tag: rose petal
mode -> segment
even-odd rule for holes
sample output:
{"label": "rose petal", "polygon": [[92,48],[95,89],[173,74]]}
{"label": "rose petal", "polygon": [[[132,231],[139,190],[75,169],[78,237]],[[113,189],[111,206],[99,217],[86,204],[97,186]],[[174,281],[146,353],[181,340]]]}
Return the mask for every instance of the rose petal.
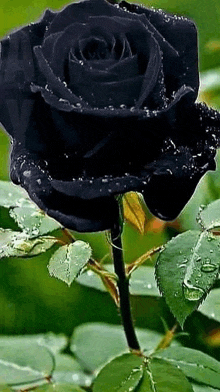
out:
{"label": "rose petal", "polygon": [[139,191],[143,189],[146,185],[149,180],[149,174],[141,177],[130,175],[126,176],[116,177],[112,178],[107,176],[103,178],[89,179],[76,179],[72,181],[52,180],[52,184],[53,188],[59,192],[72,197],[76,197],[80,198],[84,200],[88,200],[97,199],[101,197],[107,197],[110,195],[115,195],[131,191],[131,190],[136,191],[135,190]]}
{"label": "rose petal", "polygon": [[[155,40],[154,45],[150,45],[150,50],[149,61],[145,73],[141,92],[138,100],[135,106],[136,108],[140,108],[144,104],[149,107],[149,96],[153,89],[157,87],[157,95],[156,93],[157,100],[157,105],[155,106],[155,110],[164,104],[164,98],[162,95],[162,88],[160,83],[158,83],[159,73],[162,72],[162,61],[159,47]],[[150,100],[153,101],[154,96],[151,95]],[[161,102],[158,102],[159,97]],[[157,82],[157,86],[156,85]]]}
{"label": "rose petal", "polygon": [[[143,195],[147,205],[150,210],[154,215],[163,220],[173,220],[177,217],[193,194],[200,179],[207,170],[215,170],[215,163],[214,158],[208,157],[206,159],[206,164],[202,166],[197,165],[196,162],[188,148],[180,149],[178,155],[175,151],[173,154],[166,154],[154,163],[146,167],[146,172],[152,171],[152,175],[148,184],[144,190]],[[202,153],[205,159],[205,152]]]}
{"label": "rose petal", "polygon": [[[124,80],[116,82],[99,83],[92,81],[90,84],[90,81],[84,80],[84,84],[82,81],[71,86],[71,88],[76,95],[82,96],[83,100],[87,102],[91,106],[96,108],[100,108],[114,104],[113,108],[119,107],[122,103],[128,106],[133,106],[136,100],[138,99],[143,81],[143,76],[138,76],[131,79]],[[91,92],[91,87],[92,89],[92,95]]]}
{"label": "rose petal", "polygon": [[60,33],[51,34],[53,35],[47,37],[43,42],[42,49],[43,54],[46,60],[50,63],[52,62],[52,59],[54,55],[54,46],[56,43],[57,39],[61,37],[62,36],[62,32],[58,32]]}
{"label": "rose petal", "polygon": [[[73,105],[80,102],[82,106],[86,104],[85,103],[72,93],[59,78],[55,76],[46,59],[44,58],[41,47],[37,46],[34,48],[34,52],[38,61],[38,64],[40,69],[44,76],[45,76],[48,87],[55,95],[62,99],[66,99],[69,103]],[[39,91],[42,90],[40,86]],[[36,88],[35,91],[37,91]]]}
{"label": "rose petal", "polygon": [[[50,62],[50,65],[54,73],[64,81],[65,75],[65,69],[64,64],[67,59],[68,61],[70,50],[73,48],[78,48],[78,43],[80,38],[84,35],[90,35],[90,31],[89,26],[85,25],[81,23],[72,24],[66,28],[54,43],[53,50],[53,56]],[[58,63],[57,58],[61,59]]]}
{"label": "rose petal", "polygon": [[12,154],[11,171],[11,179],[17,184],[21,184],[27,191],[32,200],[43,210],[50,216],[56,219],[67,228],[79,231],[80,232],[99,231],[112,228],[118,216],[118,206],[116,200],[112,197],[101,197],[97,200],[87,200],[85,201],[77,198],[69,197],[58,192],[52,187],[49,175],[47,171],[41,167],[43,163],[38,155],[28,153],[24,148],[23,150],[17,145],[13,150]]}
{"label": "rose petal", "polygon": [[[96,68],[89,67],[88,65],[83,66],[79,62],[71,60],[69,60],[69,87],[74,89],[74,85],[85,81],[86,78],[87,83],[93,83],[93,81],[99,82],[99,83],[111,81],[115,81],[117,77],[117,74],[104,69],[104,70]],[[105,68],[105,65],[103,65],[103,68]]]}
{"label": "rose petal", "polygon": [[104,16],[110,17],[119,16],[126,19],[126,18],[136,20],[143,20],[142,15],[135,15],[131,13],[126,12],[119,8],[118,9],[118,5],[111,5],[108,1],[98,0],[86,0],[81,2],[75,3],[69,5],[60,12],[56,14],[56,16],[50,25],[45,35],[45,39],[48,36],[57,32],[64,31],[66,27],[67,27],[73,23],[84,23],[88,21],[88,17],[93,16]]}
{"label": "rose petal", "polygon": [[[163,59],[164,73],[166,77],[165,81],[169,94],[178,89],[184,84],[188,85],[195,90],[194,99],[196,98],[199,86],[198,69],[197,31],[194,23],[189,19],[172,15],[160,10],[155,10],[149,9],[122,1],[119,6],[124,7],[136,15],[145,15],[147,20],[146,24],[149,30],[152,31],[164,54]],[[170,49],[173,48],[173,56]]]}

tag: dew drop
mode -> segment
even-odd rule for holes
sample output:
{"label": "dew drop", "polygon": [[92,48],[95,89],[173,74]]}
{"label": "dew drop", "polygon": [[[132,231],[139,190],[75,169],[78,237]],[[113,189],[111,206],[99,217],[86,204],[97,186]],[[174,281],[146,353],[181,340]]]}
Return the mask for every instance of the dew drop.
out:
{"label": "dew drop", "polygon": [[72,380],[75,382],[79,382],[79,375],[77,374],[73,374],[72,376]]}
{"label": "dew drop", "polygon": [[190,301],[196,301],[200,299],[204,294],[205,293],[204,290],[198,287],[192,285],[187,282],[184,282],[183,285],[183,290],[185,298]]}
{"label": "dew drop", "polygon": [[201,270],[203,272],[214,272],[217,268],[217,266],[211,263],[206,263],[202,265]]}
{"label": "dew drop", "polygon": [[[207,239],[208,242],[210,242],[216,239],[215,238],[214,236],[209,236]],[[212,253],[212,252],[211,251],[211,253]]]}
{"label": "dew drop", "polygon": [[60,103],[69,104],[69,101],[65,99],[61,98],[59,100]]}
{"label": "dew drop", "polygon": [[25,170],[23,173],[24,176],[29,178],[31,175],[31,171],[29,170]]}

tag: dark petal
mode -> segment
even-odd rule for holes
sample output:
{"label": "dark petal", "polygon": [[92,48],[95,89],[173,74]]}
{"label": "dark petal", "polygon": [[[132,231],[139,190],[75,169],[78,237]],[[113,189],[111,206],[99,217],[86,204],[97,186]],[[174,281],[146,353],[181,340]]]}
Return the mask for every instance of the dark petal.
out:
{"label": "dark petal", "polygon": [[38,23],[29,25],[12,34],[1,42],[0,76],[0,84],[6,83],[23,84],[35,80],[35,67],[32,48],[36,45],[41,45],[45,31],[48,26],[53,19],[55,14],[48,10],[47,10],[40,21]]}
{"label": "dark petal", "polygon": [[17,144],[12,151],[11,162],[11,178],[14,183],[22,185],[26,190],[33,201],[50,216],[57,220],[67,228],[81,232],[91,232],[111,229],[118,218],[118,207],[117,203],[113,197],[101,197],[97,200],[83,200],[65,195],[58,192],[52,187],[49,175],[46,169],[41,167],[45,165],[37,154],[30,154],[25,150],[21,150]]}
{"label": "dark petal", "polygon": [[75,94],[82,97],[89,105],[99,109],[108,106],[112,106],[112,109],[119,107],[122,103],[130,107],[134,105],[139,96],[141,88],[143,81],[143,76],[136,76],[135,78],[115,82],[103,83],[91,82],[84,79],[84,82],[72,84],[71,88]]}
{"label": "dark petal", "polygon": [[34,103],[35,101],[33,95],[29,92],[25,91],[21,92],[16,88],[8,86],[0,86],[0,121],[8,133],[15,138],[19,139],[20,141],[24,140],[26,132],[28,128],[31,121],[32,116],[34,109]]}
{"label": "dark petal", "polygon": [[[194,114],[195,118],[198,118],[200,124],[200,128],[201,128],[206,131],[205,132],[208,139],[209,139],[209,135],[211,134],[212,140],[216,142],[216,147],[220,147],[220,113],[212,108],[209,108],[206,104],[202,103],[197,103],[194,107]],[[212,145],[211,141],[209,144]],[[200,136],[201,138],[201,134],[200,132]]]}
{"label": "dark petal", "polygon": [[141,191],[147,184],[149,175],[145,175],[142,177],[131,175],[125,175],[120,177],[114,177],[108,176],[101,178],[91,179],[83,178],[79,179],[75,179],[72,181],[52,180],[52,185],[59,193],[65,194],[69,196],[76,197],[86,200],[98,199],[101,197],[108,197],[111,195],[123,194],[123,193],[136,190]]}
{"label": "dark petal", "polygon": [[[54,73],[58,76],[63,80],[65,76],[65,61],[68,61],[69,57],[69,53],[72,48],[77,49],[80,37],[85,35],[89,36],[90,34],[89,26],[76,22],[67,27],[62,33],[55,35],[55,39],[53,43],[53,53],[52,57],[48,58],[51,67]],[[46,50],[44,50],[44,46],[43,44],[42,49],[46,54]],[[47,43],[47,39],[51,39],[49,37],[45,40],[45,44]]]}
{"label": "dark petal", "polygon": [[[84,83],[86,79],[87,84],[95,82],[100,82],[98,83],[106,82],[115,81],[117,76],[117,74],[111,71],[105,69],[105,64],[103,64],[103,69],[89,67],[87,63],[85,66],[84,66],[77,61],[69,60],[68,68],[68,74],[69,82],[68,84],[70,88],[74,88],[74,85],[77,84]],[[107,62],[103,61],[101,63],[105,63]],[[98,62],[100,66],[100,61]]]}
{"label": "dark petal", "polygon": [[[136,53],[140,54],[147,59],[149,58],[149,50],[152,44],[154,47],[156,44],[151,32],[148,30],[147,26],[143,24],[141,20],[135,20],[123,17],[117,16],[110,18],[106,16],[102,16],[94,17],[90,16],[88,22],[90,28],[93,35],[100,35],[106,37],[106,41],[111,43],[111,37],[119,38],[123,36],[126,37],[126,40],[129,44],[131,51],[130,56],[136,54]],[[111,35],[108,35],[110,31]]]}
{"label": "dark petal", "polygon": [[37,45],[41,45],[42,42],[45,34],[49,28],[49,27],[51,23],[54,19],[56,17],[57,13],[47,9],[40,20],[36,23],[32,23],[21,30],[23,30],[29,34],[31,45],[33,47]]}
{"label": "dark petal", "polygon": [[47,104],[58,110],[67,112],[71,112],[73,109],[73,105],[66,99],[60,98],[53,93],[52,90],[48,90],[42,87],[32,84],[31,89],[33,93],[35,93],[40,92],[42,97]]}
{"label": "dark petal", "polygon": [[[88,201],[66,197],[65,197],[54,190],[50,200],[45,202],[49,205],[44,204],[47,209],[40,207],[46,210],[47,214],[60,222],[64,227],[81,232],[94,232],[108,230],[112,228],[118,219],[118,206],[116,200],[110,197],[96,200]],[[50,205],[50,201],[54,202]],[[64,208],[60,207],[61,204]]]}
{"label": "dark petal", "polygon": [[97,59],[95,60],[107,60],[110,58],[111,54],[111,42],[112,40],[109,42],[104,39],[104,37],[94,36],[96,37],[87,37],[79,40],[79,52],[81,59],[82,59],[86,61]]}
{"label": "dark petal", "polygon": [[[58,98],[67,100],[71,104],[73,105],[80,102],[80,103],[83,107],[84,102],[81,100],[71,92],[61,80],[54,74],[47,61],[44,57],[42,51],[41,47],[35,47],[34,50],[35,54],[37,58],[39,67],[45,78],[48,89],[49,90],[58,97]],[[41,92],[42,91],[42,87],[41,85],[38,89],[38,86],[33,86],[32,89],[33,92],[39,91]]]}
{"label": "dark petal", "polygon": [[62,36],[63,32],[58,32],[60,33],[56,33],[49,36],[45,39],[44,40],[41,47],[42,49],[43,54],[46,59],[50,64],[54,55],[54,47],[56,43],[57,40]]}
{"label": "dark petal", "polygon": [[[122,1],[119,7],[124,7],[133,13],[140,16],[145,15],[147,19],[147,26],[149,30],[153,32],[155,38],[158,42],[163,53],[164,74],[167,76],[165,81],[170,93],[180,88],[184,84],[191,86],[194,89],[196,98],[199,86],[198,65],[197,32],[195,24],[189,19],[172,15],[158,10],[149,9]],[[173,53],[171,52],[170,48],[173,48]]]}
{"label": "dark petal", "polygon": [[45,37],[46,36],[65,30],[68,26],[76,22],[79,23],[87,23],[90,16],[96,17],[105,15],[107,17],[111,17],[118,16],[124,18],[124,19],[128,18],[135,20],[140,20],[145,19],[140,15],[133,15],[123,11],[122,9],[118,8],[118,5],[111,5],[108,1],[102,0],[87,0],[71,4],[64,8],[61,12],[57,13],[57,14],[46,33]]}
{"label": "dark petal", "polygon": [[[115,48],[117,56],[117,41],[122,39],[120,38],[124,35],[124,51],[122,45],[120,50],[123,50],[123,58],[126,56],[133,56],[129,51],[131,44],[136,52],[132,54],[140,53],[142,57],[141,60],[146,67],[149,54],[149,47],[156,44],[151,34],[139,20],[134,21],[127,18],[115,17],[110,18],[105,16],[100,16],[95,18],[90,16],[86,25],[81,23],[74,23],[67,27],[61,36],[56,41],[54,44],[53,51],[54,56],[50,63],[53,72],[63,80],[65,76],[65,63],[69,58],[69,52],[73,53],[74,58],[84,62],[93,68],[98,68],[100,63],[101,69],[110,67],[108,66],[113,64],[110,62],[105,64],[104,59],[100,60],[96,63],[97,59],[92,60],[88,59],[84,61],[79,44],[83,38],[90,38],[90,42],[91,44],[100,37],[106,42],[106,45],[111,45],[114,37],[116,38],[116,46]],[[113,60],[111,55],[109,60]],[[143,69],[140,73],[144,73]]]}
{"label": "dark petal", "polygon": [[41,20],[37,23],[25,27],[12,34],[1,42],[0,75],[0,121],[10,135],[16,136],[25,129],[28,125],[33,99],[30,89],[30,83],[37,81],[36,62],[33,53],[33,46],[41,44],[46,29],[55,16],[53,12],[47,10]]}
{"label": "dark petal", "polygon": [[201,145],[205,145],[211,149],[215,149],[219,147],[220,137],[220,113],[213,109],[209,108],[204,104],[198,103],[190,106],[188,105],[178,105],[176,109],[176,117],[175,126],[177,130],[178,128],[178,133],[172,135],[173,138],[176,139],[178,144],[185,145],[194,149],[197,146],[198,151],[201,150]]}
{"label": "dark petal", "polygon": [[[132,53],[131,48],[126,36],[121,34],[119,37],[119,38],[116,43],[114,50],[116,54],[116,59],[118,54],[119,57],[120,55],[120,60],[124,59],[122,58],[127,58],[132,56]],[[120,46],[120,40],[122,43],[122,49]],[[118,49],[119,48],[121,49]]]}
{"label": "dark petal", "polygon": [[116,74],[118,78],[120,80],[126,79],[137,76],[139,74],[138,63],[138,56],[136,55],[134,55],[123,59],[120,61],[116,62],[111,66],[108,68],[108,72],[114,72],[115,76]]}
{"label": "dark petal", "polygon": [[[89,105],[82,108],[72,105],[72,112],[82,112],[86,116],[90,116],[94,118],[100,117],[105,121],[108,119],[114,119],[116,120],[120,118],[135,118],[141,120],[145,120],[149,118],[160,117],[168,116],[168,118],[171,116],[175,118],[176,104],[181,105],[181,102],[185,101],[191,103],[192,99],[193,101],[194,92],[192,88],[184,86],[181,87],[176,93],[170,103],[163,108],[158,110],[142,109],[131,107],[124,106],[124,102],[121,102],[121,108],[114,107],[110,107],[100,108],[97,111],[97,108],[91,107]],[[57,104],[56,106],[51,99],[51,107],[57,108]],[[66,111],[70,111],[69,109]]]}
{"label": "dark petal", "polygon": [[153,214],[163,220],[174,220],[179,214],[191,197],[192,196],[199,181],[206,171],[211,170],[215,170],[215,162],[213,157],[207,156],[202,151],[203,159],[206,163],[203,162],[203,166],[199,166],[188,148],[180,148],[178,152],[168,153],[163,156],[154,163],[146,166],[146,171],[147,173],[151,172],[151,178],[143,193],[144,198],[148,207]]}
{"label": "dark petal", "polygon": [[6,39],[3,40],[1,44],[0,76],[0,85],[6,84],[22,86],[35,80],[35,68],[32,49],[31,46],[30,38],[26,31],[22,30],[17,31],[19,32],[13,34]]}
{"label": "dark petal", "polygon": [[[51,78],[52,70],[61,77],[64,70],[62,62],[57,62],[57,53],[60,59],[65,58],[69,46],[78,44],[78,37],[84,34],[89,34],[87,30],[89,28],[91,32],[91,37],[95,36],[94,34],[105,36],[109,30],[116,37],[124,34],[138,57],[138,73],[144,73],[143,64],[147,66],[149,55],[153,55],[149,60],[149,70],[148,67],[145,76],[145,87],[141,95],[141,103],[144,101],[155,85],[160,68],[160,55],[158,45],[152,36],[141,22],[119,17],[109,18],[104,16],[96,18],[89,17],[89,27],[77,23],[68,27],[62,36],[58,38],[54,46],[54,52],[56,55],[51,65],[50,71],[48,71],[49,65],[43,57],[39,47],[34,49],[38,59],[39,65],[47,80]],[[70,60],[70,68],[67,77],[67,81],[73,92],[77,96],[81,96],[86,102],[95,107],[104,107],[110,105],[114,107],[118,107],[122,104],[132,107],[139,98],[142,84],[142,77],[137,77],[121,81],[119,76],[116,77],[117,82],[110,82],[101,84],[94,82],[93,78],[89,79],[86,74],[83,82],[81,76],[82,72],[81,67],[87,69],[85,65]],[[66,94],[61,96],[60,92],[56,92],[58,85],[64,88],[61,82],[54,80],[52,88],[49,82],[49,88],[58,96],[69,101],[74,104]],[[95,61],[88,61],[88,66],[97,68]],[[112,36],[106,39],[112,42]],[[105,64],[104,60],[100,60],[100,64]],[[108,61],[105,67],[109,67]],[[160,95],[160,91],[157,91],[157,95]],[[78,81],[78,71],[80,72]],[[135,60],[132,64],[136,65]],[[137,73],[136,68],[134,77]]]}
{"label": "dark petal", "polygon": [[154,109],[158,109],[160,106],[164,106],[164,98],[162,94],[163,84],[158,83],[159,75],[162,71],[162,60],[160,50],[158,45],[155,41],[150,47],[149,61],[147,65],[147,68],[145,72],[143,83],[140,95],[138,100],[135,106],[136,108],[140,108],[144,104],[149,107],[149,99],[152,100],[153,96],[152,90],[157,89],[156,98],[157,96],[157,106],[154,107]]}
{"label": "dark petal", "polygon": [[51,23],[55,17],[56,17],[57,13],[50,10],[46,10],[41,19],[36,23],[32,23],[24,27],[13,33],[8,37],[10,38],[15,37],[15,39],[18,34],[19,36],[21,32],[25,34],[26,35],[28,35],[30,44],[32,48],[37,45],[41,45],[42,42],[44,38],[45,33],[48,29]]}

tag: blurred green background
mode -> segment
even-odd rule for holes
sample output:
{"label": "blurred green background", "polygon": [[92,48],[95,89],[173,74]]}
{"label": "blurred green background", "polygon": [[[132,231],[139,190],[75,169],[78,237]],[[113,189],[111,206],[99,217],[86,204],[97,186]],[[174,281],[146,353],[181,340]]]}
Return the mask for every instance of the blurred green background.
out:
{"label": "blurred green background", "polygon": [[[48,331],[71,333],[74,327],[82,323],[90,321],[103,321],[111,323],[120,323],[120,318],[109,295],[74,284],[69,288],[63,283],[48,275],[47,267],[50,251],[46,256],[22,260],[1,260],[0,267],[0,334],[9,334],[32,333]],[[200,99],[218,108],[220,102],[220,0],[149,0],[145,5],[152,6],[192,18],[198,26],[200,67],[203,82]],[[199,185],[194,196],[177,221],[170,225],[163,224],[160,220],[155,221],[148,212],[148,217],[151,221],[150,230],[147,235],[141,236],[131,227],[126,225],[124,235],[125,258],[127,262],[134,260],[140,255],[152,247],[164,243],[176,233],[196,226],[195,218],[200,205],[220,197],[220,169],[216,172],[206,175]],[[1,37],[19,27],[37,20],[46,8],[57,10],[66,5],[66,1],[58,0],[37,0],[31,2],[27,0],[1,0],[0,19],[0,33]],[[133,311],[137,326],[146,327],[163,331],[161,317],[165,318],[168,324],[172,327],[173,319],[162,299],[151,297],[134,297],[132,301]],[[111,251],[104,233],[80,235],[76,237],[89,241],[94,251],[94,256],[99,260]],[[10,146],[9,139],[2,129],[0,135],[0,180],[9,180],[9,156]],[[187,328],[192,330],[196,328],[201,336],[218,325],[202,320],[202,324],[198,315],[198,321],[195,317],[188,320]],[[0,209],[1,219],[6,227],[11,224],[6,210]]]}

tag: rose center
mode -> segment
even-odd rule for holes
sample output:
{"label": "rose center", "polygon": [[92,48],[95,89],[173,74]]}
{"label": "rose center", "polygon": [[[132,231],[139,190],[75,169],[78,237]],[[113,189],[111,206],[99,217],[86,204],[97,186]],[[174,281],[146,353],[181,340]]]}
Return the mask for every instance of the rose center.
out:
{"label": "rose center", "polygon": [[82,51],[83,55],[86,60],[96,60],[105,59],[110,57],[110,49],[106,42],[105,42],[102,40],[95,38],[94,38],[86,44]]}

